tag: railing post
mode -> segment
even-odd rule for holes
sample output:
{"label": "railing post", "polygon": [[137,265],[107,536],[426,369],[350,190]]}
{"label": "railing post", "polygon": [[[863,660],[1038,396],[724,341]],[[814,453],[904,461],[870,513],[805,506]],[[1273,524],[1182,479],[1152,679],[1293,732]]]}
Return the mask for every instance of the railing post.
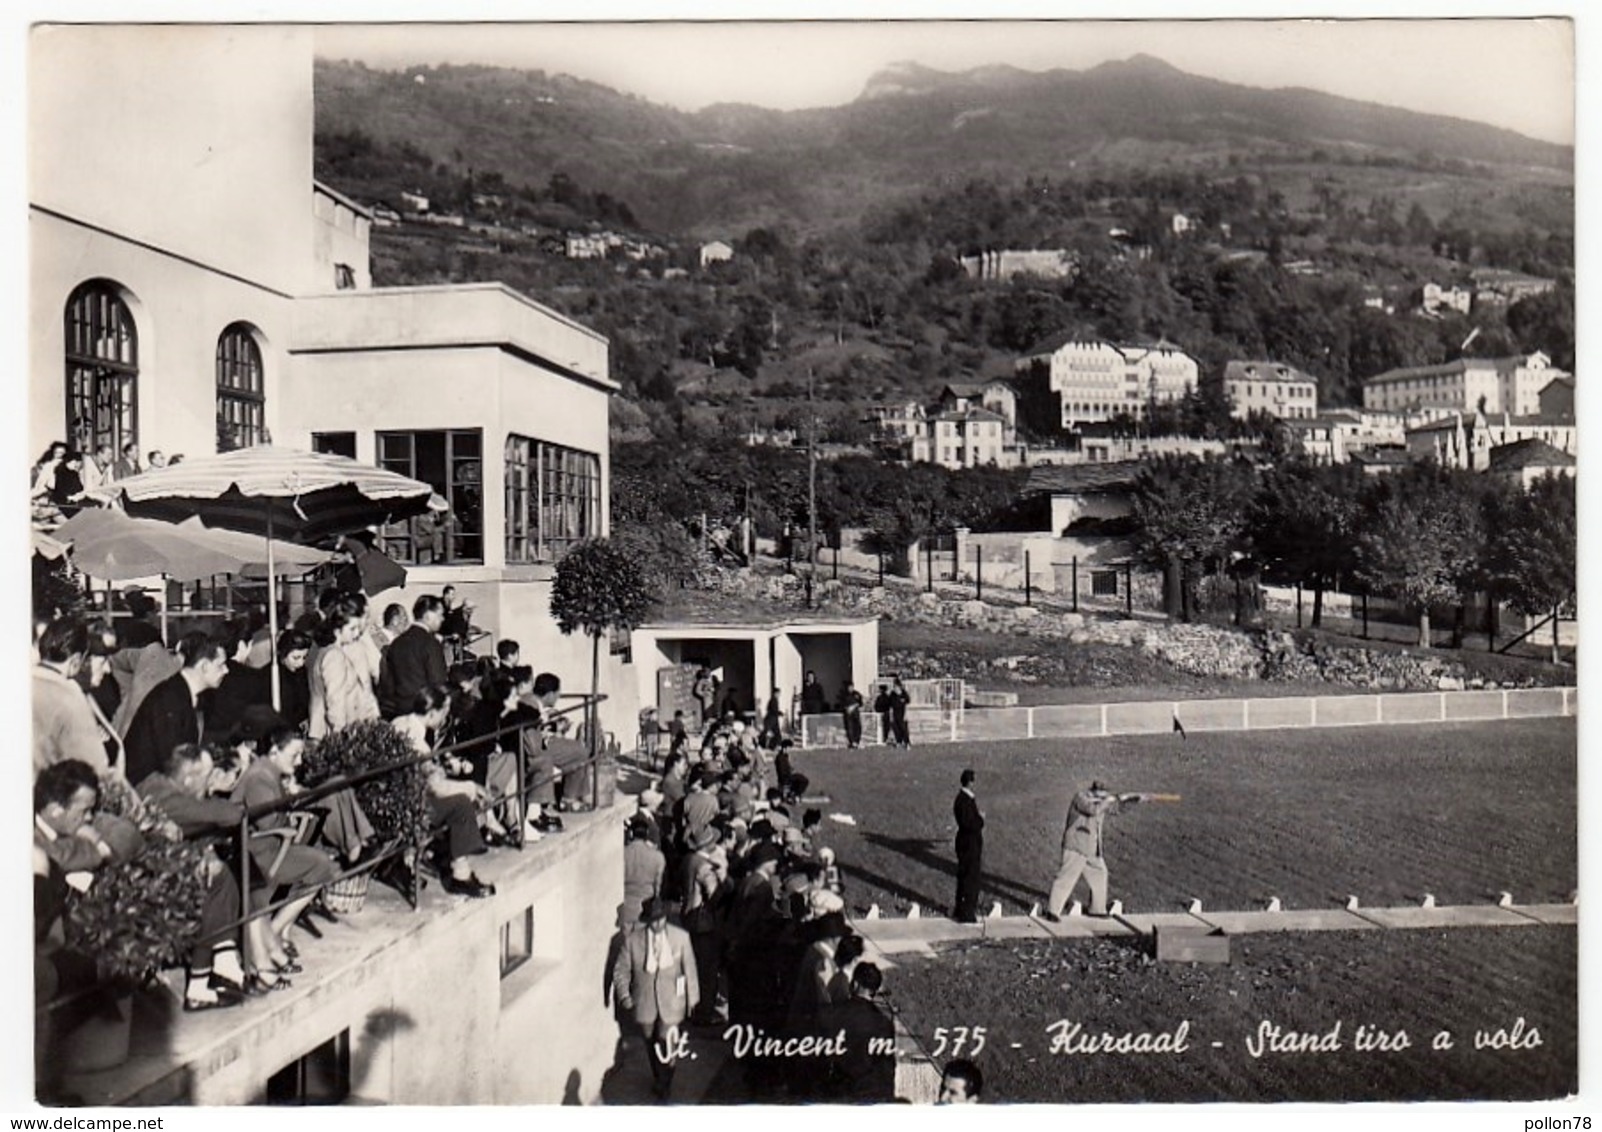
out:
{"label": "railing post", "polygon": [[1025,550],[1024,555],[1024,574],[1025,602],[1026,606],[1032,606],[1031,563],[1030,551]]}
{"label": "railing post", "polygon": [[1078,560],[1076,555],[1072,559],[1072,570],[1071,574],[1072,588],[1072,611],[1078,613],[1078,608],[1079,589],[1078,580]]}
{"label": "railing post", "polygon": [[1303,627],[1303,615],[1302,584],[1298,582],[1296,588],[1296,606],[1297,628],[1300,629]]}
{"label": "railing post", "polygon": [[527,733],[527,725],[519,727],[517,734],[517,749],[515,761],[515,785],[519,819],[514,844],[520,850],[525,847],[525,832],[528,820],[528,790],[526,776],[524,737]]}
{"label": "railing post", "polygon": [[1362,595],[1362,637],[1365,641],[1369,638],[1369,604],[1367,590]]}
{"label": "railing post", "polygon": [[598,808],[599,793],[599,772],[597,754],[598,732],[598,718],[597,705],[593,695],[587,699],[589,761],[590,767],[590,795],[589,804],[592,813]]}
{"label": "railing post", "polygon": [[1133,606],[1132,575],[1132,563],[1126,563],[1126,583],[1125,587],[1126,595],[1126,617],[1132,618]]}
{"label": "railing post", "polygon": [[242,914],[242,922],[248,922],[249,918],[251,885],[250,880],[251,863],[249,851],[249,808],[244,806],[239,827],[238,858],[238,867]]}
{"label": "railing post", "polygon": [[839,560],[840,548],[837,546],[832,548],[833,553],[832,562],[832,579],[837,581],[839,576]]}
{"label": "railing post", "polygon": [[933,592],[933,543],[926,538],[925,543],[926,571],[926,592]]}
{"label": "railing post", "polygon": [[884,555],[881,549],[877,555],[878,581],[878,586],[883,589],[884,583]]}
{"label": "railing post", "polygon": [[976,559],[976,574],[975,578],[976,586],[976,600],[982,600],[982,546],[975,545]]}

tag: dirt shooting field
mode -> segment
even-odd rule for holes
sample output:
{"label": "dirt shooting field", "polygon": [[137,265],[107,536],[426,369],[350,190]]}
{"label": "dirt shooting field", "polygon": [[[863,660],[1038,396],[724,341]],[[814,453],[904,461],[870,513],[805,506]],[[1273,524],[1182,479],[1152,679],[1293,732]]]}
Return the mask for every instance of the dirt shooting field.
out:
{"label": "dirt shooting field", "polygon": [[[1193,898],[1212,911],[1260,909],[1275,895],[1287,910],[1338,907],[1354,894],[1365,908],[1419,903],[1427,892],[1440,904],[1491,904],[1505,891],[1519,904],[1565,903],[1577,885],[1577,733],[1573,718],[1480,724],[1013,742],[803,753],[796,762],[828,804],[822,837],[837,852],[853,916],[877,902],[886,917],[902,917],[912,901],[930,914],[947,914],[954,887],[952,800],[961,768],[973,767],[986,823],[981,913],[998,900],[1010,917],[1046,900],[1068,801],[1076,787],[1100,778],[1111,790],[1178,793],[1182,803],[1141,805],[1108,819],[1105,845],[1113,896],[1131,913],[1180,911]],[[1235,936],[1229,966],[1156,962],[1133,940],[996,940],[937,946],[934,956],[898,955],[888,984],[904,1023],[936,1058],[953,1056],[956,1027],[986,1027],[988,1046],[979,1057],[1000,1102],[1526,1099],[1564,1095],[1577,1087],[1577,929],[1530,927],[1303,932]],[[1080,1024],[1082,1034],[1171,1034],[1187,1021],[1189,1050],[1180,1054],[1052,1052],[1053,1024]],[[1264,1022],[1309,1044],[1324,1038],[1325,1048],[1275,1052]],[[1406,1047],[1358,1050],[1364,1036],[1407,1030]],[[947,1027],[947,1049],[935,1051],[939,1027]],[[1430,1048],[1443,1029],[1453,1048]]]}

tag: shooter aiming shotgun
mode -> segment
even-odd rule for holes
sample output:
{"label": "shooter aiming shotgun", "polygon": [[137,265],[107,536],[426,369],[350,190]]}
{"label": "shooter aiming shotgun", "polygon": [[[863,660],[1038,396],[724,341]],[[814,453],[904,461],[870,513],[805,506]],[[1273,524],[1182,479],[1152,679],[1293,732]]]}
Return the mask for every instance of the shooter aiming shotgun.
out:
{"label": "shooter aiming shotgun", "polygon": [[1123,807],[1143,802],[1180,802],[1179,794],[1140,793],[1112,794],[1099,782],[1093,782],[1091,786],[1075,795],[1070,806],[1063,835],[1061,865],[1051,887],[1044,918],[1056,922],[1082,875],[1090,890],[1091,899],[1089,915],[1106,916],[1108,873],[1103,854],[1103,823],[1106,816],[1119,812]]}

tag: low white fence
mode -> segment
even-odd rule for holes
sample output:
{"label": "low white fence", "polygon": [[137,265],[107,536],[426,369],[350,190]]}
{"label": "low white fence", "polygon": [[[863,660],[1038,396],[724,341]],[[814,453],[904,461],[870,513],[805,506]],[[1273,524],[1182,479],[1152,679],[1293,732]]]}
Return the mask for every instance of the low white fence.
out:
{"label": "low white fence", "polygon": [[[1577,715],[1577,687],[1548,688],[1131,702],[944,711],[910,710],[907,719],[913,744],[1046,738],[1084,738],[1172,732],[1176,722],[1187,732],[1228,731],[1490,721]],[[845,747],[844,723],[837,714],[802,716],[801,745],[805,748]],[[878,715],[864,713],[863,745],[878,745],[883,741]]]}

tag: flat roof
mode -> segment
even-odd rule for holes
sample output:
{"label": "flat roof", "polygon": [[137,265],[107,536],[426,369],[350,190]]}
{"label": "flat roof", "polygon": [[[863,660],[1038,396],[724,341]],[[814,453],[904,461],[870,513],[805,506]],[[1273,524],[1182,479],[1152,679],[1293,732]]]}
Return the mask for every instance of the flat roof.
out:
{"label": "flat roof", "polygon": [[731,631],[738,632],[755,630],[774,631],[790,629],[851,628],[878,623],[878,617],[838,618],[818,618],[799,616],[785,619],[743,620],[649,622],[638,627],[638,631],[647,631],[661,633],[686,633],[712,631]]}

